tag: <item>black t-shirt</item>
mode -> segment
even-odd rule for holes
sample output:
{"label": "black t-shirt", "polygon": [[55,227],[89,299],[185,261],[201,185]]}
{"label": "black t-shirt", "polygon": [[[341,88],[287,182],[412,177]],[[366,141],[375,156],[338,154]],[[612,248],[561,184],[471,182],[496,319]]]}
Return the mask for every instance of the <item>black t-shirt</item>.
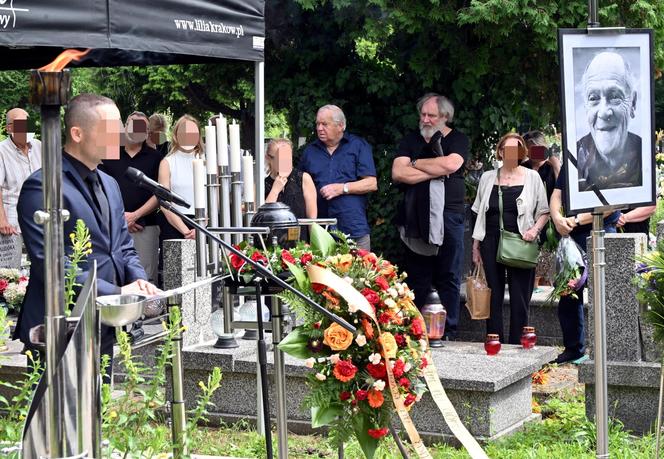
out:
{"label": "black t-shirt", "polygon": [[[516,200],[523,191],[523,185],[515,186],[502,186],[503,204],[503,225],[505,230],[515,233],[519,233],[517,220],[518,214],[518,210]],[[494,185],[489,200],[489,207],[486,213],[486,234],[495,234],[499,233],[500,225],[500,219],[498,185]]]}
{"label": "black t-shirt", "polygon": [[[537,171],[545,186],[547,197],[547,201],[550,202],[550,199],[556,184],[556,180],[555,173],[553,166],[548,162],[543,162]],[[522,163],[522,166],[527,167],[525,168],[533,169],[532,164],[530,160],[529,160]]]}
{"label": "black t-shirt", "polygon": [[[464,162],[458,170],[448,176],[445,182],[445,211],[464,214],[464,204],[465,190],[463,166],[468,160],[469,141],[468,137],[456,129],[452,129],[446,136],[441,139],[441,146],[445,156],[453,153],[457,153],[462,157]],[[431,158],[435,157],[429,145],[418,131],[413,131],[407,135],[401,142],[394,157],[408,157],[412,160],[423,158]],[[402,185],[406,187],[409,185]]]}
{"label": "black t-shirt", "polygon": [[[144,142],[141,149],[132,159],[123,146],[120,150],[120,158],[116,160],[105,160],[100,164],[99,168],[113,177],[118,182],[122,195],[125,211],[130,212],[134,211],[143,206],[152,195],[149,191],[140,187],[125,177],[125,172],[129,166],[139,170],[154,181],[158,181],[158,176],[159,164],[162,158],[156,150],[148,147]],[[149,225],[156,225],[156,211],[151,214],[144,217],[138,220],[139,224],[144,226]]]}

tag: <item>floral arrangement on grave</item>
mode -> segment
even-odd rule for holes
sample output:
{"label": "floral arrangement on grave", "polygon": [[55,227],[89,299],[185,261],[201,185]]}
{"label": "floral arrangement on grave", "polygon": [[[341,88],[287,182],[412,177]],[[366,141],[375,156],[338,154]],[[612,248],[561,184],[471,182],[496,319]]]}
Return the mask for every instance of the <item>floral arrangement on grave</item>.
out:
{"label": "floral arrangement on grave", "polygon": [[2,305],[3,305],[9,310],[18,311],[23,301],[29,280],[28,275],[22,275],[18,269],[4,268],[0,270],[0,292]]}
{"label": "floral arrangement on grave", "polygon": [[564,296],[569,296],[574,298],[578,298],[578,293],[584,285],[587,279],[587,264],[584,252],[574,241],[571,237],[567,236],[561,238],[556,249],[555,256],[555,269],[553,279],[553,290],[549,296],[547,301],[552,302]]}
{"label": "floral arrangement on grave", "polygon": [[[397,405],[408,411],[428,389],[422,373],[428,363],[425,354],[428,348],[425,323],[413,302],[414,295],[405,283],[406,273],[399,274],[396,266],[368,251],[359,249],[341,233],[334,233],[334,237],[315,224],[311,230],[311,245],[300,243],[291,250],[277,248],[266,251],[244,244],[239,247],[254,260],[270,266],[275,273],[287,271],[292,274],[291,281],[297,289],[359,329],[355,335],[310,308],[289,291],[278,295],[296,314],[302,323],[286,336],[279,346],[282,351],[305,361],[306,366],[312,370],[308,378],[310,392],[304,399],[304,406],[311,409],[312,427],[329,426],[331,436],[340,444],[352,436],[358,440],[366,457],[371,458],[383,437],[389,433],[388,426]],[[249,278],[252,272],[239,257],[230,257],[234,273]],[[356,303],[347,301],[346,288],[367,300]],[[337,280],[336,288],[331,288],[329,283],[317,283],[323,279]],[[319,280],[314,274],[322,275]]]}
{"label": "floral arrangement on grave", "polygon": [[657,249],[641,257],[637,261],[634,282],[637,288],[637,298],[644,307],[644,314],[645,318],[653,327],[653,338],[660,346],[664,345],[664,243],[660,243]]}

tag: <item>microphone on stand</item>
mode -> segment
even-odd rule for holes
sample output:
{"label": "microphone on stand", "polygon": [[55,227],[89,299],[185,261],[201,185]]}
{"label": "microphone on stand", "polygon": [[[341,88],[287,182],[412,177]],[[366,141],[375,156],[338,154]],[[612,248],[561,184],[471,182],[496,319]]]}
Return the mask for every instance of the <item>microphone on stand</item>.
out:
{"label": "microphone on stand", "polygon": [[186,208],[190,208],[191,206],[186,200],[170,190],[146,176],[144,173],[137,169],[132,167],[128,167],[125,173],[125,175],[130,181],[151,192],[158,198],[165,201],[168,201]]}

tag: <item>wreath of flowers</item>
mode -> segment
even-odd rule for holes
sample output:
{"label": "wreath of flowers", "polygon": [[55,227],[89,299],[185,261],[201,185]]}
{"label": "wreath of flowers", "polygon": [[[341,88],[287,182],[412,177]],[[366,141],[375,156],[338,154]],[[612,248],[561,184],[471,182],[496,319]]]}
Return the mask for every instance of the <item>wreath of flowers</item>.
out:
{"label": "wreath of flowers", "polygon": [[[276,273],[288,270],[292,275],[291,282],[299,291],[358,328],[356,335],[311,309],[295,295],[287,291],[279,295],[297,315],[299,324],[279,345],[280,349],[294,357],[305,359],[305,365],[313,371],[308,377],[309,393],[304,400],[304,406],[311,409],[313,427],[328,425],[332,438],[341,443],[351,436],[357,437],[366,457],[372,458],[382,438],[389,434],[388,426],[395,410],[390,391],[387,365],[391,369],[401,402],[408,411],[427,390],[422,371],[428,363],[424,353],[428,348],[425,325],[413,301],[414,295],[405,282],[406,273],[399,274],[397,267],[374,253],[359,249],[341,233],[333,233],[337,239],[315,224],[311,230],[312,246],[302,243],[289,250],[278,248],[264,251],[245,245],[240,248],[254,260],[263,260]],[[364,296],[375,313],[376,322],[333,290],[321,284],[312,283],[306,274],[306,268],[310,263],[323,267],[340,277]],[[232,269],[242,277],[250,272],[239,257],[231,258]]]}

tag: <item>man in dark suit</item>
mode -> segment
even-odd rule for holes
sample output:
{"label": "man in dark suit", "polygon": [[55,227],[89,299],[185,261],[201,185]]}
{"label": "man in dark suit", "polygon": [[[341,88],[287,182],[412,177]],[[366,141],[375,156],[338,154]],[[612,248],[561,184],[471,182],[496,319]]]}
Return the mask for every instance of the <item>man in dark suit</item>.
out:
{"label": "man in dark suit", "polygon": [[[97,264],[97,295],[136,293],[150,295],[157,293],[157,288],[145,280],[147,276],[140,262],[128,230],[124,215],[123,201],[118,184],[113,178],[97,169],[102,159],[119,157],[120,114],[112,99],[92,94],[82,94],[70,100],[65,115],[66,142],[63,149],[62,168],[62,183],[63,207],[70,212],[70,218],[64,223],[65,255],[72,253],[69,235],[73,231],[77,220],[81,218],[89,229],[92,247],[92,252],[80,267],[81,271],[77,281],[82,284],[88,275],[94,260]],[[18,203],[19,223],[31,261],[30,281],[18,321],[15,334],[29,349],[33,347],[30,341],[30,329],[44,323],[44,236],[43,227],[33,221],[34,212],[43,208],[42,187],[42,169],[31,175],[23,184]],[[111,356],[114,336],[112,328],[102,327],[101,352]]]}

